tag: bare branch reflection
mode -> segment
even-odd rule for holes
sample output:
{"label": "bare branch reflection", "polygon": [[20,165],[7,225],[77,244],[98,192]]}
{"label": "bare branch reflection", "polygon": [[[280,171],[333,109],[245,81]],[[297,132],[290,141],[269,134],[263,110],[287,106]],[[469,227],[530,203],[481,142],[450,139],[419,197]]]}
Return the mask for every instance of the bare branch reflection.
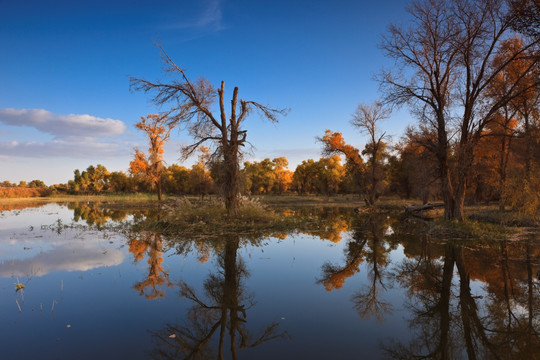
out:
{"label": "bare branch reflection", "polygon": [[[249,275],[244,262],[237,254],[240,244],[239,237],[228,237],[222,241],[223,246],[218,256],[217,271],[208,275],[203,285],[202,295],[198,294],[194,288],[183,281],[180,282],[180,296],[192,302],[193,306],[189,309],[186,319],[183,324],[168,324],[164,330],[157,332],[153,332],[157,346],[153,354],[155,359],[203,359],[214,358],[223,359],[227,341],[233,359],[238,359],[238,350],[255,347],[271,340],[288,337],[287,332],[279,332],[279,324],[275,322],[265,327],[256,336],[247,329],[247,311],[255,305],[254,295],[247,292],[244,281]],[[212,340],[214,335],[218,335],[217,344],[217,351]]]}

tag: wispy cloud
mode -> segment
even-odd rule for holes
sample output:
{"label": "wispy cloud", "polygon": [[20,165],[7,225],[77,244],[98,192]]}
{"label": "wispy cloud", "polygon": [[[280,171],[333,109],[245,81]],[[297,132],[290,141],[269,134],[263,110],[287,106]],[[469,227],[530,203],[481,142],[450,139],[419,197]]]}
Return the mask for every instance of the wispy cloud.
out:
{"label": "wispy cloud", "polygon": [[102,118],[85,114],[77,114],[59,115],[43,109],[22,109],[4,108],[0,110],[0,123],[13,126],[28,126],[52,135],[57,139],[62,139],[66,140],[70,138],[94,139],[104,137],[114,137],[122,134],[126,130],[126,126],[122,121],[108,118]]}
{"label": "wispy cloud", "polygon": [[201,8],[196,9],[194,14],[191,15],[189,20],[179,21],[165,25],[164,28],[172,30],[177,29],[206,30],[204,31],[219,31],[225,28],[223,24],[222,1],[220,0],[207,0],[199,2],[202,4]]}

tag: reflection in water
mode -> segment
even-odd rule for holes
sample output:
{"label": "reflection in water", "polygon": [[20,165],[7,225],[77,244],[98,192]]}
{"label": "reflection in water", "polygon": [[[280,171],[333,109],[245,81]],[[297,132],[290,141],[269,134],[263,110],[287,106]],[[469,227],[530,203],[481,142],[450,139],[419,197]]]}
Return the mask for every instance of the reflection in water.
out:
{"label": "reflection in water", "polygon": [[273,339],[287,337],[286,333],[278,333],[278,323],[272,323],[263,330],[260,335],[254,337],[247,329],[247,311],[254,306],[254,295],[248,294],[245,288],[244,279],[250,275],[244,263],[237,253],[240,246],[240,241],[238,237],[228,237],[219,244],[218,268],[216,273],[210,274],[203,284],[203,296],[198,295],[196,290],[185,282],[180,282],[180,296],[191,301],[194,305],[190,308],[183,324],[168,324],[164,330],[153,333],[157,346],[153,354],[155,358],[161,359],[196,358],[200,359],[215,358],[216,354],[211,341],[214,335],[218,333],[217,359],[224,359],[224,348],[228,338],[229,347],[233,359],[238,359],[238,348],[251,348]]}
{"label": "reflection in water", "polygon": [[[489,243],[489,249],[452,243],[442,245],[434,244],[426,237],[420,252],[402,262],[398,267],[395,275],[400,284],[408,289],[409,299],[408,304],[412,316],[410,323],[417,336],[407,344],[397,343],[383,348],[391,358],[430,358],[443,359],[467,357],[471,359],[485,358],[535,359],[540,357],[540,315],[539,308],[540,298],[538,282],[533,275],[539,266],[540,247],[529,238],[524,243],[503,241],[499,243]],[[471,290],[471,278],[483,281],[487,297],[475,296]],[[442,256],[432,255],[442,251]]]}
{"label": "reflection in water", "polygon": [[103,227],[108,221],[119,222],[126,220],[126,219],[130,214],[136,222],[144,216],[148,217],[151,214],[156,215],[149,211],[129,209],[114,209],[108,208],[106,203],[98,202],[71,202],[67,204],[68,209],[73,210],[73,219],[75,222],[84,221],[90,226],[96,226],[98,229]]}
{"label": "reflection in water", "polygon": [[373,214],[372,215],[358,218],[354,225],[354,232],[345,249],[345,265],[341,266],[325,263],[322,267],[322,277],[318,282],[324,285],[327,291],[342,288],[346,279],[354,275],[360,271],[360,266],[365,260],[368,270],[368,283],[353,296],[352,300],[355,309],[362,319],[374,317],[377,321],[383,322],[385,313],[390,313],[392,309],[390,304],[382,300],[381,296],[387,289],[385,272],[389,264],[389,253],[393,248],[385,238],[389,228],[388,217],[379,215]]}
{"label": "reflection in water", "polygon": [[[445,243],[413,234],[410,223],[378,214],[355,215],[350,209],[294,210],[290,215],[304,217],[291,225],[303,224],[292,240],[284,241],[291,232],[284,229],[282,234],[242,234],[242,238],[219,235],[194,241],[167,238],[151,233],[138,233],[125,239],[128,246],[115,245],[107,233],[102,235],[89,226],[66,226],[74,213],[75,220],[100,225],[116,220],[158,216],[141,210],[110,210],[100,204],[80,203],[69,208],[49,205],[35,211],[15,211],[3,215],[0,226],[0,290],[3,299],[0,316],[11,328],[2,334],[9,346],[2,349],[5,358],[38,358],[45,349],[52,359],[78,353],[84,344],[88,344],[87,358],[144,358],[151,349],[154,359],[268,357],[287,350],[290,357],[357,358],[360,348],[364,358],[437,359],[474,358],[540,359],[540,244],[533,234],[517,241],[453,242]],[[287,315],[288,329],[295,336],[291,342],[274,341],[251,350],[245,349],[288,335],[275,323],[259,323],[259,319],[279,307],[279,313]],[[77,272],[101,267],[100,276],[79,282]],[[216,266],[202,284],[187,276],[202,277],[209,266]],[[192,264],[203,271],[185,271],[175,264]],[[257,307],[248,285],[265,301]],[[180,257],[193,259],[207,265],[182,262]],[[247,267],[260,281],[249,282]],[[172,288],[170,278],[186,277]],[[133,303],[143,316],[134,320]],[[143,297],[162,300],[167,291],[168,298],[162,301],[142,301]],[[28,334],[38,334],[32,337],[33,347],[27,346]],[[134,263],[141,265],[144,275],[132,268]],[[135,262],[121,262],[131,254]],[[64,274],[51,274],[55,270],[72,271]],[[181,298],[171,296],[178,288]],[[244,249],[251,256],[239,257]],[[102,347],[91,346],[105,339]]]}
{"label": "reflection in water", "polygon": [[171,286],[168,273],[163,268],[163,262],[164,242],[159,234],[148,232],[142,232],[133,237],[128,241],[129,251],[133,254],[135,263],[143,259],[145,253],[148,258],[148,274],[144,280],[134,285],[134,288],[139,291],[141,296],[143,295],[148,299],[165,298],[165,289]]}
{"label": "reflection in water", "polygon": [[311,231],[299,231],[302,233],[312,236],[316,236],[323,240],[328,240],[334,243],[339,243],[342,239],[342,234],[349,230],[352,219],[350,211],[344,211],[344,209],[336,208],[322,208],[318,209],[311,209],[297,210],[295,216],[307,216],[313,220],[313,224],[315,225]]}
{"label": "reflection in water", "polygon": [[22,210],[29,208],[37,208],[42,207],[48,203],[41,201],[23,201],[21,202],[11,202],[0,204],[0,214],[1,216],[1,212],[5,211]]}
{"label": "reflection in water", "polygon": [[98,267],[119,265],[123,262],[124,256],[120,250],[114,249],[107,249],[107,252],[96,244],[88,243],[83,244],[77,243],[70,243],[62,245],[56,246],[53,250],[39,254],[31,258],[25,259],[7,260],[0,263],[0,277],[32,276],[42,276],[50,273],[54,271],[87,271]]}

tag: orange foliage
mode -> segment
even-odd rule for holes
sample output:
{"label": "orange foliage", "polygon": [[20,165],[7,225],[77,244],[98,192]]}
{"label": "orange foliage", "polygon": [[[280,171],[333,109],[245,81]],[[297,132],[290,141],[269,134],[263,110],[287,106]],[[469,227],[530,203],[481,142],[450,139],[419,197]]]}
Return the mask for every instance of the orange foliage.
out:
{"label": "orange foliage", "polygon": [[341,219],[334,221],[330,222],[322,232],[312,232],[307,234],[317,236],[322,240],[328,240],[334,243],[339,243],[342,239],[342,233],[348,231],[349,227],[347,221],[343,219]]}
{"label": "orange foliage", "polygon": [[330,130],[326,130],[325,134],[321,140],[325,146],[324,151],[329,154],[340,153],[344,155],[349,163],[354,164],[362,168],[364,164],[362,159],[360,156],[360,151],[356,148],[350,145],[346,144],[341,133],[337,132],[333,132]]}
{"label": "orange foliage", "polygon": [[359,265],[365,260],[361,257],[358,257],[353,263],[347,264],[344,268],[339,271],[333,273],[329,276],[322,282],[326,290],[329,291],[342,288],[344,283],[346,279],[352,276],[359,271]]}
{"label": "orange foliage", "polygon": [[154,183],[158,186],[158,197],[161,201],[161,176],[164,171],[163,160],[163,145],[168,140],[172,127],[171,123],[166,123],[168,117],[155,114],[151,114],[146,117],[141,117],[141,121],[136,124],[136,127],[144,131],[147,135],[149,140],[150,146],[148,150],[148,158],[141,151],[136,151],[134,160],[130,162],[130,170],[132,174],[143,174]]}
{"label": "orange foliage", "polygon": [[134,288],[139,291],[141,296],[143,295],[148,299],[165,298],[165,290],[160,287],[164,285],[168,288],[171,284],[168,274],[163,268],[163,253],[162,255],[163,241],[160,235],[155,233],[141,233],[139,238],[129,240],[129,250],[134,256],[134,261],[139,262],[147,252],[148,261],[148,274],[144,280],[134,285]]}
{"label": "orange foliage", "polygon": [[147,174],[148,171],[150,167],[145,154],[137,150],[134,159],[130,162],[129,167],[130,165],[130,172],[135,175],[136,174]]}

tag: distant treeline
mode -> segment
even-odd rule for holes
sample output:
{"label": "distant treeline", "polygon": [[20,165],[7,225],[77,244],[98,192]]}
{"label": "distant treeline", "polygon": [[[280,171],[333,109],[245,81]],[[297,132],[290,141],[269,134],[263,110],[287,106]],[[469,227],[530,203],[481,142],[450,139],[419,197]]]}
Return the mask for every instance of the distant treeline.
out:
{"label": "distant treeline", "polygon": [[[425,202],[441,199],[441,181],[438,175],[437,158],[422,144],[428,142],[424,134],[411,130],[389,150],[384,143],[376,156],[375,162],[370,159],[368,146],[362,151],[350,146],[351,152],[364,157],[362,161],[346,155],[344,162],[339,155],[304,160],[292,171],[288,169],[288,160],[284,157],[244,163],[241,172],[242,193],[255,195],[266,194],[320,194],[324,195],[357,194],[363,196],[371,191],[372,184],[376,183],[375,195],[397,195],[404,198],[418,198]],[[540,160],[540,132],[536,131],[525,134],[515,121],[510,131],[496,124],[486,129],[475,153],[473,170],[469,178],[467,197],[469,204],[503,199],[509,205],[527,206],[531,197],[538,196],[538,176],[533,176],[530,182],[524,183],[527,165],[537,170]],[[0,197],[43,196],[52,193],[80,194],[127,193],[146,193],[156,191],[156,183],[144,174],[118,171],[110,172],[102,165],[91,165],[85,171],[75,170],[73,179],[66,184],[47,186],[40,180],[15,184],[5,181],[0,184]],[[197,195],[202,196],[219,193],[220,162],[211,162],[207,156],[201,156],[198,162],[190,168],[174,164],[164,168],[161,174],[162,193],[173,195]],[[346,146],[341,134],[327,131],[324,137],[320,139],[326,153],[336,152],[337,145]],[[535,141],[522,141],[532,134]],[[372,176],[378,178],[374,183]],[[506,145],[501,147],[503,140]]]}

